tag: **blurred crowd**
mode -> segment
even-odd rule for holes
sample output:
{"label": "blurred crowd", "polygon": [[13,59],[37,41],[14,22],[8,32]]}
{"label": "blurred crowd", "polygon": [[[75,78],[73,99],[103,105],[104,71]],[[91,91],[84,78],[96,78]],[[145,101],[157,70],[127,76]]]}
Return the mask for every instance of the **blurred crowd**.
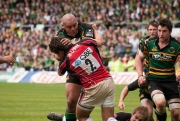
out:
{"label": "blurred crowd", "polygon": [[[103,36],[105,43],[101,48],[99,48],[104,64],[111,72],[116,72],[135,71],[133,66],[135,54],[138,48],[139,42],[142,37],[146,36],[146,33],[141,33],[143,32],[138,30],[141,28],[146,28],[146,24],[151,20],[167,17],[173,22],[175,22],[174,27],[180,27],[178,20],[180,20],[180,0],[0,0],[0,55],[2,56],[12,54],[16,60],[16,64],[10,65],[4,64],[0,65],[0,71],[13,71],[19,68],[24,68],[25,70],[34,71],[44,70],[45,71],[56,71],[56,67],[58,63],[51,55],[50,51],[48,49],[48,43],[50,38],[55,35],[59,28],[61,17],[66,13],[73,13],[77,17],[79,21],[84,22],[93,22],[97,24],[98,30]],[[42,29],[37,30],[33,29],[40,24],[46,26]]]}

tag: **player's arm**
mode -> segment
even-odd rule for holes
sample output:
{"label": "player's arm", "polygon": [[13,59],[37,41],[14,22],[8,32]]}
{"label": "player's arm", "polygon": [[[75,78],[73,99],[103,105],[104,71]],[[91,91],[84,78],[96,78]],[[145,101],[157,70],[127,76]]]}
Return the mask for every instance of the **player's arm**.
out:
{"label": "player's arm", "polygon": [[137,89],[138,87],[139,89],[138,80],[136,80],[134,81],[128,85],[124,87],[122,91],[121,92],[119,102],[118,107],[120,110],[124,110],[125,107],[124,100],[126,97],[129,91],[133,91]]}
{"label": "player's arm", "polygon": [[58,70],[57,68],[58,72],[57,70],[59,76],[61,76],[65,74],[66,70],[66,59],[64,59],[60,61],[59,63]]}
{"label": "player's arm", "polygon": [[136,70],[138,74],[138,78],[140,75],[143,75],[143,64],[144,56],[141,50],[138,49],[135,59],[135,64]]}
{"label": "player's arm", "polygon": [[128,93],[129,92],[128,87],[129,86],[125,86],[121,92],[119,102],[118,107],[120,110],[124,110],[125,107],[124,100]]}
{"label": "player's arm", "polygon": [[143,75],[143,62],[145,58],[145,57],[148,53],[148,50],[147,45],[145,40],[143,41],[141,41],[139,45],[139,46],[135,59],[135,64],[136,70],[138,74],[138,82],[141,86],[142,85],[146,83],[145,77]]}
{"label": "player's arm", "polygon": [[0,57],[0,64],[6,63],[11,64],[12,64],[16,61],[15,60],[13,57],[9,56],[3,56],[5,57]]}
{"label": "player's arm", "polygon": [[[180,82],[180,72],[176,72],[176,81],[179,82]],[[176,60],[176,62],[180,61],[180,54]]]}
{"label": "player's arm", "polygon": [[99,47],[103,45],[104,44],[104,40],[101,34],[98,32],[97,27],[94,23],[92,26],[92,27],[94,31],[95,40],[97,41],[97,46]]}

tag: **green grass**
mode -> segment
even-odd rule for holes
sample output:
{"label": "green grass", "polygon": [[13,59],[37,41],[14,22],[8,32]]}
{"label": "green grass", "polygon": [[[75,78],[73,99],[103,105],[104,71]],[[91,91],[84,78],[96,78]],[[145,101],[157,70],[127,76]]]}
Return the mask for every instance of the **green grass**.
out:
{"label": "green grass", "polygon": [[[50,112],[64,113],[66,108],[65,88],[65,84],[41,84],[19,83],[5,83],[1,82],[0,85],[0,121],[49,121],[47,120],[46,115]],[[130,92],[126,98],[125,101],[126,107],[125,112],[132,112],[135,107],[140,105],[138,94],[138,90],[135,91],[131,92]],[[122,89],[125,85],[116,85],[116,95],[115,112],[119,112],[118,106],[119,96]],[[100,107],[96,107],[93,111],[91,115],[92,118],[96,121],[101,121],[101,114]],[[168,120],[166,121],[170,121],[169,115],[169,111],[168,113]]]}

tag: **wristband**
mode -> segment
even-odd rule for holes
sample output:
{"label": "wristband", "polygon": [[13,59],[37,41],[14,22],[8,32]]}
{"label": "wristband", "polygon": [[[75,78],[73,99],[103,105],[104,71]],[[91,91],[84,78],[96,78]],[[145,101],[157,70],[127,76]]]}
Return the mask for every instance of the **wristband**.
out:
{"label": "wristband", "polygon": [[138,78],[138,79],[142,76],[144,75],[140,75]]}

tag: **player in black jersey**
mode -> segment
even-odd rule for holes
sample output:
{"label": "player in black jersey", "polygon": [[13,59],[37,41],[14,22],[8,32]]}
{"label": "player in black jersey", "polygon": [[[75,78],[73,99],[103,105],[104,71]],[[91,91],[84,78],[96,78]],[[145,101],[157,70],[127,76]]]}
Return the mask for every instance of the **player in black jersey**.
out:
{"label": "player in black jersey", "polygon": [[[78,22],[76,17],[72,14],[66,14],[62,17],[61,22],[61,24],[62,28],[57,32],[57,36],[59,35],[63,37],[71,39],[75,38],[79,38],[82,39],[85,37],[91,38],[95,38],[100,44],[98,45],[101,46],[102,45],[104,41],[103,41],[102,37],[97,31],[93,29],[92,24],[82,23],[84,22]],[[65,112],[66,121],[76,121],[76,116],[75,112],[76,110],[76,106],[81,90],[82,86],[80,81],[79,78],[70,74],[68,74],[66,80],[66,89],[67,105],[66,114]],[[52,112],[53,113],[49,113],[47,116],[48,119],[53,120],[61,121],[63,120],[63,116]],[[94,33],[94,31],[96,31],[96,35],[97,34],[100,36],[96,36]],[[75,39],[73,40],[77,40],[79,39]]]}

